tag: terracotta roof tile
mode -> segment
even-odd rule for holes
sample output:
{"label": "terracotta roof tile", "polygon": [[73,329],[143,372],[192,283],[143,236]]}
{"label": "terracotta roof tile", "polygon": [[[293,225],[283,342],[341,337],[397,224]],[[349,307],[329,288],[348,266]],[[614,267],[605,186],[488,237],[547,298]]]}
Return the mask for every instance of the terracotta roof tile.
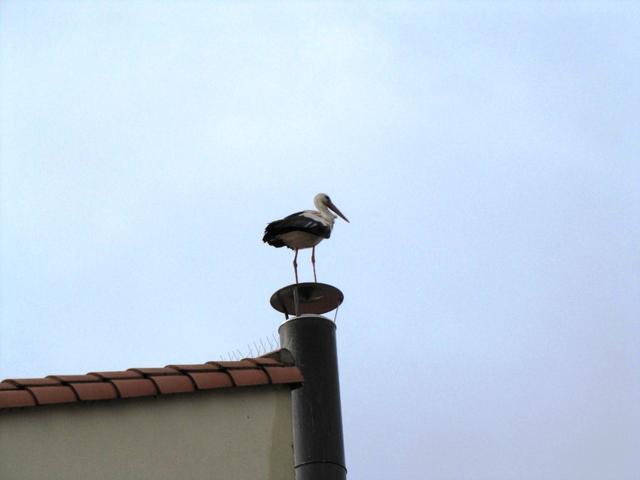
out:
{"label": "terracotta roof tile", "polygon": [[265,369],[270,379],[272,384],[280,384],[303,383],[303,377],[301,372],[298,368],[293,366],[283,367],[279,366],[275,367],[266,366]]}
{"label": "terracotta roof tile", "polygon": [[73,382],[73,383],[96,382],[101,382],[102,380],[101,378],[95,375],[50,375],[46,378],[51,378],[57,380],[62,383],[65,384]]}
{"label": "terracotta roof tile", "polygon": [[146,396],[153,396],[159,394],[153,382],[148,379],[123,379],[121,380],[113,380],[111,381],[118,391],[119,396],[123,398],[128,398]]}
{"label": "terracotta roof tile", "polygon": [[286,349],[278,349],[280,350],[273,351],[253,360],[265,359],[269,358],[274,359],[281,363],[286,365],[291,366],[295,364],[295,360],[292,353]]}
{"label": "terracotta roof tile", "polygon": [[191,392],[195,390],[194,382],[186,375],[165,375],[163,376],[154,376],[150,378],[155,384],[161,394]]}
{"label": "terracotta roof tile", "polygon": [[206,372],[219,371],[223,368],[220,366],[209,363],[210,364],[196,364],[174,365],[167,365],[166,369],[167,368],[172,368],[178,370],[182,372]]}
{"label": "terracotta roof tile", "polygon": [[238,369],[234,370],[230,370],[228,372],[231,376],[235,385],[238,386],[249,386],[258,385],[269,384],[269,378],[263,370],[259,369]]}
{"label": "terracotta roof tile", "polygon": [[194,382],[199,390],[229,387],[234,386],[230,376],[224,372],[190,372],[188,374]]}
{"label": "terracotta roof tile", "polygon": [[0,409],[84,401],[107,400],[192,392],[196,390],[275,384],[296,384],[302,382],[302,375],[299,369],[292,364],[292,355],[286,350],[282,349],[257,358],[250,358],[239,361],[213,361],[202,364],[183,364],[169,365],[163,368],[134,368],[124,371],[91,372],[85,375],[53,375],[43,378],[9,379],[0,382]]}
{"label": "terracotta roof tile", "polygon": [[36,405],[36,401],[30,392],[26,390],[4,390],[0,392],[0,408],[10,408],[34,406]]}
{"label": "terracotta roof tile", "polygon": [[62,384],[58,380],[51,378],[29,378],[25,379],[6,379],[5,381],[13,384],[19,387],[40,386],[54,386]]}
{"label": "terracotta roof tile", "polygon": [[206,363],[213,365],[216,365],[226,369],[249,368],[255,368],[255,364],[247,360],[243,360],[239,361],[211,361]]}
{"label": "terracotta roof tile", "polygon": [[254,364],[255,365],[282,365],[282,363],[277,360],[278,359],[267,357],[257,357],[259,358],[251,359],[243,359],[243,361],[248,361]]}
{"label": "terracotta roof tile", "polygon": [[176,369],[170,368],[132,368],[127,370],[137,372],[144,376],[155,375],[153,376],[166,375],[174,375],[180,373]]}
{"label": "terracotta roof tile", "polygon": [[78,400],[73,390],[67,386],[43,386],[41,387],[29,387],[25,389],[32,393],[39,405],[75,402]]}
{"label": "terracotta roof tile", "polygon": [[129,379],[141,378],[144,376],[140,373],[132,370],[126,371],[116,371],[94,372],[90,372],[89,375],[94,375],[99,377],[104,380]]}
{"label": "terracotta roof tile", "polygon": [[108,382],[88,382],[86,383],[72,383],[68,385],[75,391],[78,398],[83,401],[88,401],[103,400],[116,399],[118,396],[115,386]]}

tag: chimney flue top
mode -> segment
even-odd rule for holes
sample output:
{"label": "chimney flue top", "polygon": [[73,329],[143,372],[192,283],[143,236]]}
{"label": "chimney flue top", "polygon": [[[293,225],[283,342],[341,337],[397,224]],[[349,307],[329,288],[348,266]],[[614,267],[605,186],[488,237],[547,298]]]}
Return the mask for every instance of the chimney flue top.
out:
{"label": "chimney flue top", "polygon": [[286,320],[291,316],[298,316],[306,314],[321,315],[336,309],[340,306],[344,299],[344,296],[340,290],[330,285],[322,283],[309,282],[293,284],[282,288],[277,291],[271,296],[270,303],[273,308],[278,311],[285,314]]}

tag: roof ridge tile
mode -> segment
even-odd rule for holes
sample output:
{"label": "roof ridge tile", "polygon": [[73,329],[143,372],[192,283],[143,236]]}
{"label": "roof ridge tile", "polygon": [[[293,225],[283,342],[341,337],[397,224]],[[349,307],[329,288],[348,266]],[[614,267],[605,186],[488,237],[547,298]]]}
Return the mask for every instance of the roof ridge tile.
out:
{"label": "roof ridge tile", "polygon": [[197,364],[174,364],[168,365],[164,368],[172,368],[177,370],[181,372],[209,372],[222,371],[223,368],[210,362],[211,363]]}
{"label": "roof ridge tile", "polygon": [[267,357],[263,358],[257,357],[259,358],[245,358],[241,360],[253,363],[255,365],[260,366],[269,365],[280,366],[284,366],[286,365],[282,363],[278,361],[278,360],[271,357]]}
{"label": "roof ridge tile", "polygon": [[87,374],[85,375],[49,375],[45,378],[51,378],[57,380],[63,384],[76,383],[99,382],[103,381],[100,377],[96,375]]}
{"label": "roof ridge tile", "polygon": [[152,367],[148,368],[130,368],[126,371],[133,371],[141,374],[146,377],[151,376],[173,375],[181,373],[177,370],[172,368],[166,367],[161,367],[157,368]]}
{"label": "roof ridge tile", "polygon": [[129,398],[145,396],[153,396],[158,395],[159,391],[154,382],[147,378],[130,378],[126,379],[114,379],[109,382],[113,384],[117,391],[120,398]]}
{"label": "roof ridge tile", "polygon": [[218,361],[209,361],[205,363],[212,365],[216,365],[225,369],[240,369],[255,368],[255,364],[245,360],[235,361],[225,361],[222,360]]}
{"label": "roof ridge tile", "polygon": [[93,372],[89,372],[88,375],[94,375],[99,377],[104,381],[112,380],[117,379],[130,379],[143,378],[142,374],[133,370],[128,370],[124,371],[111,371]]}
{"label": "roof ridge tile", "polygon": [[288,349],[284,348],[279,349],[268,353],[256,358],[262,359],[263,358],[271,358],[276,360],[279,362],[290,366],[295,365],[295,359],[292,353]]}
{"label": "roof ridge tile", "polygon": [[69,385],[74,391],[79,400],[82,401],[109,400],[118,398],[118,392],[114,385],[108,381],[101,381],[99,382],[69,383]]}
{"label": "roof ridge tile", "polygon": [[196,390],[195,382],[186,374],[179,373],[175,375],[161,375],[148,377],[155,385],[159,393],[163,394],[182,393],[192,392]]}
{"label": "roof ridge tile", "polygon": [[61,385],[60,381],[53,378],[46,377],[44,378],[31,378],[11,379],[7,379],[3,381],[6,382],[11,383],[19,387],[40,386],[54,386]]}
{"label": "roof ridge tile", "polygon": [[29,407],[31,406],[144,397],[222,388],[267,385],[289,384],[295,386],[303,381],[301,370],[293,363],[293,357],[287,349],[281,349],[258,357],[232,361],[211,361],[200,364],[171,364],[164,367],[152,368],[131,368],[127,370],[90,372],[84,375],[51,375],[41,378],[28,378],[6,379],[0,383],[0,409]]}
{"label": "roof ridge tile", "polygon": [[68,386],[62,385],[56,386],[44,386],[26,387],[25,390],[29,391],[34,397],[38,405],[65,403],[77,402],[79,400],[74,390]]}
{"label": "roof ridge tile", "polygon": [[30,407],[38,405],[35,398],[31,392],[25,389],[19,389],[15,390],[8,390],[0,391],[0,409],[5,408]]}
{"label": "roof ridge tile", "polygon": [[204,372],[188,372],[187,374],[192,380],[198,390],[206,390],[211,389],[231,387],[235,386],[231,377],[226,371],[220,371]]}

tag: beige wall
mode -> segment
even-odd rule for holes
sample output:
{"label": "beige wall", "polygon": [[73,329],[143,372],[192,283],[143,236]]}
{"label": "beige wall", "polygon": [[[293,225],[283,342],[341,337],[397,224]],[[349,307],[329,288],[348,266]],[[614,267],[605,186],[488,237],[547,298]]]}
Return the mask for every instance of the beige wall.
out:
{"label": "beige wall", "polygon": [[294,478],[289,387],[234,388],[189,394],[169,395],[152,398],[34,407],[0,412],[0,479],[5,480],[125,480],[163,479],[180,480],[281,480]]}

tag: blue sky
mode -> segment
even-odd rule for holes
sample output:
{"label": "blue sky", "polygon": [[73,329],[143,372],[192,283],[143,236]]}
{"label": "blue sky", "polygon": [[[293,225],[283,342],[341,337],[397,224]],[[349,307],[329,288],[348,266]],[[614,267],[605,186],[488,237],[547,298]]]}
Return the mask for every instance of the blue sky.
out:
{"label": "blue sky", "polygon": [[[639,288],[640,209],[638,143],[640,100],[640,8],[633,2],[416,2],[286,3],[250,2],[61,2],[8,1],[0,3],[0,377],[26,377],[214,360],[273,335],[282,319],[267,304],[272,291],[292,282],[291,252],[262,245],[261,235],[266,222],[311,206],[314,194],[326,191],[352,222],[338,222],[331,239],[317,249],[318,280],[338,286],[347,297],[337,319],[349,478],[515,479],[635,479],[640,471]],[[301,279],[312,279],[308,252],[300,252]]]}

